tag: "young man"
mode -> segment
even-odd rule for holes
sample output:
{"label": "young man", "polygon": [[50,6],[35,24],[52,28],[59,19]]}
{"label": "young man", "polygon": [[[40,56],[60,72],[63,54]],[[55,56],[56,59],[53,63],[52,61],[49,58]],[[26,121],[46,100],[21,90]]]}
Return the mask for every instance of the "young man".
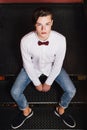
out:
{"label": "young man", "polygon": [[[70,116],[66,115],[65,109],[66,109],[71,101],[75,94],[76,90],[73,84],[65,70],[62,67],[66,51],[66,40],[64,36],[57,32],[51,29],[53,24],[53,16],[52,12],[48,9],[44,8],[40,8],[36,9],[33,16],[33,20],[35,28],[35,31],[33,31],[24,36],[21,41],[20,48],[21,46],[21,51],[23,62],[23,67],[20,72],[15,82],[12,87],[11,92],[11,94],[13,98],[18,105],[18,106],[21,111],[20,115],[17,116],[13,122],[12,127],[13,128],[15,129],[19,127],[24,123],[26,119],[30,118],[33,114],[33,112],[31,108],[29,106],[26,98],[23,92],[26,88],[27,85],[32,81],[37,91],[47,92],[48,91],[51,89],[51,86],[54,81],[55,80],[60,86],[64,91],[64,92],[61,98],[58,106],[56,107],[55,112],[56,116],[60,117],[66,125],[67,125],[72,128],[75,127],[75,123],[73,119]],[[47,76],[47,78],[43,85],[39,79],[39,78],[42,74]]]}

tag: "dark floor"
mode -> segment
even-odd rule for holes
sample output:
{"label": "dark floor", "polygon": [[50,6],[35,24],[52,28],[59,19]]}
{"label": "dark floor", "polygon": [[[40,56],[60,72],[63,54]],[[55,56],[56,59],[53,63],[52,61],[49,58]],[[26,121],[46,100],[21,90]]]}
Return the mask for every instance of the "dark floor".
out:
{"label": "dark floor", "polygon": [[[62,93],[61,89],[59,89],[58,85],[55,83],[52,87],[50,91],[46,93],[41,93],[35,90],[34,86],[31,85],[27,87],[26,91],[25,89],[25,94],[34,112],[34,114],[31,118],[27,120],[23,126],[18,129],[21,130],[28,130],[41,129],[61,130],[71,130],[71,128],[67,127],[54,113],[54,112],[56,105],[57,102]],[[72,129],[77,130],[86,130],[87,128],[87,80],[85,81],[74,81],[74,83],[76,87],[77,92],[75,96],[71,102],[70,105],[66,111],[72,115],[76,121],[77,124],[75,128]],[[12,121],[15,116],[19,111],[17,107],[15,106],[14,108],[14,102],[12,98],[11,99],[10,91],[13,81],[11,80],[7,80],[5,81],[0,81],[0,130],[12,130],[10,126]]]}
{"label": "dark floor", "polygon": [[[50,103],[48,102],[53,103],[58,102],[58,100],[59,100],[62,93],[62,91],[59,85],[55,82],[54,83],[52,86],[50,91],[46,93],[38,92],[32,84],[32,83],[29,85],[28,86],[25,91],[26,92],[24,92],[30,104],[31,103],[45,103],[43,102],[48,103],[46,102]],[[73,81],[73,82],[76,88],[76,94],[72,101],[73,102],[77,102],[75,103],[79,102],[83,103],[86,102],[87,104],[87,80],[80,81],[76,80]],[[10,92],[12,85],[14,81],[15,80],[10,79],[9,80],[1,81],[0,82],[0,103],[4,103],[2,102],[7,103],[14,102],[11,96]]]}
{"label": "dark floor", "polygon": [[[55,107],[56,106],[52,105],[48,104],[50,105],[36,105],[32,106],[32,108],[34,112],[34,114],[31,118],[26,121],[24,125],[19,128],[19,130],[23,130],[38,129],[55,129],[62,130],[66,129],[69,130],[72,128],[67,127],[61,120],[61,119],[57,117],[54,113]],[[76,130],[86,130],[87,128],[87,105],[85,104],[71,104],[67,110],[66,111],[72,115],[76,121],[77,124],[75,128],[72,129]],[[9,107],[5,107],[3,108],[4,107],[0,108],[0,130],[12,130],[11,126],[10,128],[11,122],[12,120],[19,111],[18,110],[15,106],[15,108]]]}

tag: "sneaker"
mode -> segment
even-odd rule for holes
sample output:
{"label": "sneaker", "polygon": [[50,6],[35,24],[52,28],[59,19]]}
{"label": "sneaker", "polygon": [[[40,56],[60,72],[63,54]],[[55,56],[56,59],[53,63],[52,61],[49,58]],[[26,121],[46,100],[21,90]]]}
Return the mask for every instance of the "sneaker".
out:
{"label": "sneaker", "polygon": [[24,116],[22,112],[19,113],[15,118],[12,123],[11,127],[14,129],[16,129],[23,125],[25,121],[33,115],[33,111],[31,111],[31,112],[28,116]]}
{"label": "sneaker", "polygon": [[73,128],[76,126],[76,122],[75,121],[72,117],[72,116],[65,113],[61,115],[55,110],[54,112],[56,116],[60,117],[64,123],[64,125],[65,123],[68,127]]}

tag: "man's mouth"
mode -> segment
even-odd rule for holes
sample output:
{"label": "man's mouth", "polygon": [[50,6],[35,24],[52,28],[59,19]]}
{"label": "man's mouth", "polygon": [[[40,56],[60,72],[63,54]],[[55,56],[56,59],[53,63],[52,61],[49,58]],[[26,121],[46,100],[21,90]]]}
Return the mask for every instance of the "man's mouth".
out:
{"label": "man's mouth", "polygon": [[46,34],[46,32],[42,32],[41,34]]}

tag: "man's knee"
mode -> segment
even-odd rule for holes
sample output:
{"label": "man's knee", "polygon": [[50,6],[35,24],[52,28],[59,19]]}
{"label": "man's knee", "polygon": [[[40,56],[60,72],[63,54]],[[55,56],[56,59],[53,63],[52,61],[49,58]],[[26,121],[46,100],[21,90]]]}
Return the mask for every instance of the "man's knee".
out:
{"label": "man's knee", "polygon": [[73,97],[75,96],[76,92],[76,88],[74,86],[72,90],[71,88],[68,93],[69,93],[70,97],[74,98]]}
{"label": "man's knee", "polygon": [[14,98],[14,99],[19,97],[18,91],[16,89],[12,88],[10,92],[12,97]]}

